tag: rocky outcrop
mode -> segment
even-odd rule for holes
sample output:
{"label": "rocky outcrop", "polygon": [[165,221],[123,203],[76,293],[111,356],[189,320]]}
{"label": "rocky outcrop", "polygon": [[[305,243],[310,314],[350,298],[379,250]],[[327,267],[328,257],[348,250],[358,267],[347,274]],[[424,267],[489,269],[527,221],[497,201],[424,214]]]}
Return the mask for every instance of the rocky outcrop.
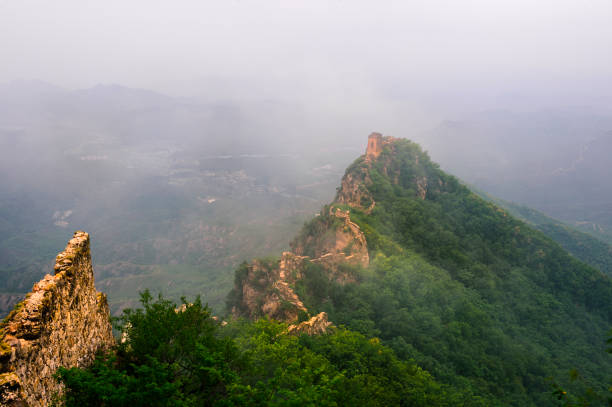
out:
{"label": "rocky outcrop", "polygon": [[420,160],[423,156],[428,161],[428,156],[418,148],[413,148],[410,157],[411,165],[407,165],[409,175],[396,164],[397,158],[395,153],[398,147],[398,143],[404,143],[408,141],[390,137],[384,137],[379,133],[373,133],[369,136],[366,154],[359,158],[346,172],[342,180],[335,199],[336,203],[344,204],[369,214],[375,208],[375,201],[369,189],[373,183],[370,174],[371,170],[375,168],[395,185],[399,185],[401,178],[402,186],[414,189],[419,198],[425,200],[430,192],[438,193],[447,185],[436,175],[432,178],[424,171],[424,167],[420,164]]}
{"label": "rocky outcrop", "polygon": [[417,190],[417,194],[421,199],[425,200],[427,195],[428,181],[426,177],[417,177],[415,181],[416,182]]}
{"label": "rocky outcrop", "polygon": [[290,252],[284,252],[280,260],[275,262],[268,262],[260,260],[253,260],[251,264],[243,265],[244,273],[241,280],[236,282],[235,290],[238,298],[232,309],[233,315],[245,316],[251,318],[256,318],[264,316],[281,321],[292,322],[297,321],[300,312],[307,312],[306,308],[291,286],[301,277],[301,269],[305,257],[296,255]]}
{"label": "rocky outcrop", "polygon": [[[375,206],[375,202],[368,188],[372,183],[370,175],[370,170],[373,163],[382,161],[381,171],[388,176],[388,167],[380,155],[386,150],[392,152],[394,148],[394,142],[399,139],[391,137],[384,137],[379,133],[371,133],[368,139],[366,154],[359,158],[346,172],[342,180],[335,199],[336,203],[347,205],[370,214]],[[391,156],[387,153],[384,157],[388,160]]]}
{"label": "rocky outcrop", "polygon": [[[301,313],[309,313],[295,291],[296,282],[303,278],[305,267],[312,265],[323,268],[330,281],[342,284],[356,282],[356,269],[369,266],[369,254],[365,235],[358,225],[352,221],[350,212],[346,206],[369,214],[376,205],[369,188],[373,184],[371,174],[373,167],[397,185],[401,179],[414,180],[416,194],[425,200],[428,192],[428,178],[416,173],[408,176],[399,173],[399,169],[392,165],[393,156],[398,146],[396,138],[384,137],[379,133],[372,133],[368,139],[366,154],[358,159],[346,172],[333,204],[325,208],[320,215],[307,224],[302,231],[291,244],[292,252],[285,252],[276,264],[264,264],[259,259],[245,266],[237,279],[229,301],[234,314],[254,318],[264,316],[294,324],[290,326],[290,332],[319,333],[325,331],[330,324],[325,314],[320,314],[305,322],[297,323]],[[415,159],[415,165],[418,165],[418,154]]]}
{"label": "rocky outcrop", "polygon": [[339,187],[335,201],[337,203],[347,205],[365,212],[370,213],[375,206],[375,202],[367,187],[372,183],[366,166],[358,168],[354,171],[346,173],[342,179],[340,189]]}
{"label": "rocky outcrop", "polygon": [[52,377],[58,367],[81,367],[91,363],[97,351],[108,348],[114,344],[106,295],[95,291],[88,233],[76,232],[65,249],[57,256],[53,276],[47,275],[35,285],[24,301],[18,304],[2,323],[0,334],[0,406],[48,406],[53,395],[61,391],[60,384]]}
{"label": "rocky outcrop", "polygon": [[294,324],[289,326],[287,330],[288,334],[300,335],[304,334],[311,335],[319,335],[327,333],[329,328],[333,326],[325,312],[321,312],[307,321],[302,322],[298,324]]}
{"label": "rocky outcrop", "polygon": [[[339,265],[344,264],[366,267],[369,265],[369,256],[365,236],[357,224],[351,221],[349,211],[344,211],[339,208],[334,208],[333,205],[330,209],[330,215],[334,216],[342,221],[341,226],[336,228],[333,232],[333,240],[329,242],[324,242],[317,247],[316,256],[310,261],[323,265],[333,274],[337,274]],[[353,280],[347,276],[337,275],[335,279],[344,282]]]}
{"label": "rocky outcrop", "polygon": [[234,315],[255,318],[264,316],[289,323],[297,323],[301,312],[307,315],[308,311],[294,289],[296,283],[303,278],[305,267],[310,263],[318,264],[326,270],[329,279],[341,283],[355,282],[354,275],[348,272],[344,266],[368,267],[369,257],[365,236],[357,224],[351,221],[350,212],[332,206],[314,221],[313,230],[298,237],[292,244],[293,252],[284,252],[278,261],[255,260],[245,265],[238,271],[234,289],[231,294],[233,298],[232,311]]}
{"label": "rocky outcrop", "polygon": [[355,282],[355,268],[369,266],[369,255],[365,235],[358,225],[350,219],[350,211],[339,207],[344,205],[369,213],[375,206],[375,202],[367,187],[373,183],[370,177],[370,167],[388,155],[383,153],[394,149],[394,138],[384,137],[379,133],[373,133],[369,136],[366,153],[347,170],[333,204],[325,208],[321,214],[307,225],[291,244],[292,252],[285,252],[279,261],[273,264],[255,260],[250,264],[245,264],[238,270],[234,288],[228,301],[234,315],[255,318],[263,316],[291,323],[290,331],[298,333],[302,332],[311,334],[324,332],[331,324],[324,313],[316,315],[309,320],[301,323],[297,323],[301,313],[308,315],[308,311],[295,291],[295,285],[303,276],[304,267],[312,264],[323,268],[330,280],[341,284]]}

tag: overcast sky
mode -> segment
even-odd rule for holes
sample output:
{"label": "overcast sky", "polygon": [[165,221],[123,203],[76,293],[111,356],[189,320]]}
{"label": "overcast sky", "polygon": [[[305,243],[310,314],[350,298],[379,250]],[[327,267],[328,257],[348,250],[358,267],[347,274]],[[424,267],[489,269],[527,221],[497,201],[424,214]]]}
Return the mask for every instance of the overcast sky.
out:
{"label": "overcast sky", "polygon": [[565,0],[389,1],[323,0],[238,1],[74,0],[37,1],[25,0],[0,0],[0,83],[18,79],[38,79],[71,88],[89,87],[99,83],[115,83],[185,96],[204,95],[222,98],[318,100],[325,95],[331,100],[394,99],[421,105],[442,100],[482,108],[527,99],[536,105],[551,103],[570,104],[593,103],[609,105],[609,81],[612,70],[612,0]]}

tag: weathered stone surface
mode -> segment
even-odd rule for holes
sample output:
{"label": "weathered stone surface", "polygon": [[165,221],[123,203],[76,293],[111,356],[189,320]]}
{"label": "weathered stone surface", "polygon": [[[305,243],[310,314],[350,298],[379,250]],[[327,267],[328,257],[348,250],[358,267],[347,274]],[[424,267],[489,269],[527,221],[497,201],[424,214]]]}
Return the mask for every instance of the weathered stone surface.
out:
{"label": "weathered stone surface", "polygon": [[417,177],[415,181],[416,183],[418,196],[422,199],[425,200],[427,195],[428,181],[426,177]]}
{"label": "weathered stone surface", "polygon": [[234,291],[236,300],[232,309],[234,315],[255,318],[263,316],[291,323],[290,330],[294,332],[319,333],[331,325],[324,313],[318,315],[305,322],[297,323],[300,312],[309,313],[294,290],[295,283],[303,278],[304,267],[311,263],[317,264],[325,269],[330,281],[345,283],[355,282],[355,267],[367,267],[369,263],[369,255],[365,236],[358,225],[351,220],[349,211],[338,208],[336,204],[342,204],[368,212],[374,208],[375,203],[367,187],[371,182],[369,171],[374,160],[379,159],[386,146],[393,148],[393,137],[384,137],[378,133],[372,133],[369,137],[366,153],[361,162],[357,162],[353,171],[347,171],[334,202],[329,208],[329,213],[322,213],[320,222],[314,226],[313,233],[299,235],[291,244],[292,252],[284,252],[279,262],[273,265],[264,265],[260,260],[254,260],[247,268],[245,278],[237,279]]}
{"label": "weathered stone surface", "polygon": [[61,391],[60,384],[52,377],[58,367],[84,366],[92,362],[97,351],[112,346],[114,342],[106,296],[96,291],[89,247],[89,234],[82,232],[75,232],[66,249],[57,256],[53,276],[47,275],[35,285],[24,301],[18,304],[2,323],[0,335],[0,405],[15,406],[47,406],[53,395]]}
{"label": "weathered stone surface", "polygon": [[377,159],[383,151],[384,147],[392,144],[397,139],[393,137],[388,136],[384,137],[379,133],[374,132],[369,135],[368,140],[368,144],[366,149],[365,160],[366,162],[370,162]]}
{"label": "weathered stone surface", "polygon": [[365,235],[357,224],[351,221],[350,211],[341,209],[333,205],[329,209],[328,215],[322,213],[320,224],[313,233],[299,235],[291,244],[293,252],[302,256],[308,254],[312,256],[310,261],[322,265],[330,271],[330,278],[342,282],[334,275],[342,264],[365,267],[369,266],[369,257]]}
{"label": "weathered stone surface", "polygon": [[369,135],[368,139],[368,143],[366,151],[366,159],[375,159],[379,156],[383,149],[383,139],[382,134],[374,132]]}
{"label": "weathered stone surface", "polygon": [[288,252],[284,252],[280,260],[274,264],[267,264],[255,259],[248,267],[247,274],[240,286],[234,288],[241,291],[241,303],[233,308],[233,314],[256,318],[264,315],[274,319],[290,322],[297,321],[299,312],[302,311],[306,312],[305,306],[293,290],[292,285],[301,275],[300,270],[305,257]]}
{"label": "weathered stone surface", "polygon": [[340,188],[335,199],[336,203],[344,204],[363,211],[367,213],[371,212],[375,206],[375,201],[366,186],[371,183],[371,180],[367,168],[361,168],[360,171],[354,173],[352,172],[346,173],[342,179]]}
{"label": "weathered stone surface", "polygon": [[358,225],[350,220],[350,212],[336,208],[333,214],[338,218],[344,220],[344,227],[336,231],[336,245],[330,248],[328,252],[333,253],[344,254],[344,258],[342,261],[349,264],[358,265],[366,268],[369,264],[369,256],[367,248],[367,244],[365,236]]}
{"label": "weathered stone surface", "polygon": [[26,406],[21,389],[20,381],[16,374],[11,372],[0,374],[0,405],[4,406],[17,407]]}
{"label": "weathered stone surface", "polygon": [[328,316],[325,312],[321,312],[307,321],[302,322],[298,324],[294,324],[289,326],[287,330],[289,334],[299,335],[303,334],[312,335],[318,335],[325,334],[332,325],[332,323],[328,320]]}
{"label": "weathered stone surface", "polygon": [[[350,213],[332,206],[329,213],[330,219],[336,219],[333,226],[325,226],[326,230],[318,236],[308,236],[306,242],[297,242],[294,247],[294,252],[284,252],[279,261],[273,264],[265,264],[259,260],[255,260],[248,266],[245,278],[240,281],[234,289],[240,292],[240,303],[234,306],[232,311],[234,315],[255,318],[263,316],[294,324],[298,319],[300,312],[309,313],[293,288],[296,282],[302,279],[305,265],[309,262],[320,264],[327,270],[330,279],[341,283],[354,282],[354,276],[343,271],[340,265],[344,264],[355,266],[367,267],[369,263],[369,256],[365,237],[359,226],[350,220]],[[315,257],[311,258],[304,255],[304,244],[312,245]]]}
{"label": "weathered stone surface", "polygon": [[[372,133],[368,138],[368,143],[365,155],[361,157],[361,165],[359,165],[352,171],[347,171],[343,178],[335,200],[336,203],[344,204],[363,211],[369,213],[374,209],[375,202],[367,187],[372,184],[369,171],[373,162],[378,160],[385,147],[393,148],[393,142],[398,139],[391,137],[384,137],[379,133]],[[383,164],[382,170],[386,173],[387,169]]]}

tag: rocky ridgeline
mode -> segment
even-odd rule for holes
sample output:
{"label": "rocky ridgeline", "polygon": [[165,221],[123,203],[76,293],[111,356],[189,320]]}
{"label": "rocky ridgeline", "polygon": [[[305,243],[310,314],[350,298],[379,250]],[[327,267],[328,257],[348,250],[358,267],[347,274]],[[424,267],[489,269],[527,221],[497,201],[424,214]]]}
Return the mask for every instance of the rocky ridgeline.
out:
{"label": "rocky ridgeline", "polygon": [[[385,148],[394,149],[394,142],[399,139],[391,137],[384,137],[379,133],[371,133],[368,138],[366,153],[361,159],[360,165],[346,172],[341,182],[341,186],[335,199],[336,203],[344,204],[363,211],[369,213],[374,209],[375,202],[367,187],[372,184],[369,171],[371,164],[379,159]],[[383,166],[385,172],[388,166]]]}
{"label": "rocky ridgeline", "polygon": [[303,278],[305,268],[311,263],[323,267],[329,280],[342,284],[356,282],[350,267],[368,267],[369,255],[365,235],[351,218],[350,209],[361,211],[367,214],[373,210],[376,204],[369,189],[373,185],[372,176],[374,170],[388,178],[392,184],[409,184],[419,198],[426,200],[430,191],[438,191],[444,187],[442,180],[434,178],[419,167],[420,151],[415,149],[409,159],[411,163],[409,171],[402,173],[401,166],[397,165],[396,151],[405,140],[383,136],[379,133],[372,133],[368,138],[366,153],[348,168],[343,178],[334,202],[304,228],[291,244],[292,251],[283,253],[281,259],[276,262],[257,260],[246,266],[238,273],[229,303],[233,305],[232,311],[235,316],[245,316],[252,319],[264,316],[293,324],[289,330],[293,332],[320,333],[327,329],[327,315],[323,313],[299,324],[297,322],[310,314],[294,290],[296,282]]}
{"label": "rocky ridgeline", "polygon": [[239,282],[239,286],[240,300],[232,309],[234,315],[244,316],[253,319],[263,316],[282,321],[297,321],[300,311],[306,312],[306,308],[292,288],[295,281],[301,277],[302,264],[304,257],[295,255],[289,252],[284,252],[279,262],[268,262],[256,259],[248,265],[243,279]]}
{"label": "rocky ridgeline", "polygon": [[325,269],[330,280],[340,283],[355,282],[354,276],[346,272],[343,266],[364,267],[369,266],[369,256],[365,236],[357,224],[350,220],[350,210],[344,210],[337,205],[344,205],[370,213],[376,204],[366,186],[371,183],[369,172],[369,166],[376,161],[387,146],[393,147],[394,138],[384,137],[377,133],[372,133],[369,138],[366,152],[361,161],[362,166],[346,173],[334,203],[326,209],[313,221],[311,229],[300,234],[292,243],[292,251],[283,253],[279,261],[266,263],[261,260],[254,260],[238,274],[232,296],[233,305],[232,309],[233,315],[254,318],[265,316],[270,318],[290,323],[289,332],[315,334],[324,333],[331,325],[325,313],[318,314],[306,321],[298,323],[301,312],[308,316],[308,311],[294,290],[295,283],[304,277],[303,271],[309,262],[321,266]]}
{"label": "rocky ridgeline", "polygon": [[62,389],[52,376],[58,367],[80,367],[91,363],[97,351],[112,346],[114,342],[106,296],[95,291],[88,233],[76,232],[64,251],[57,256],[53,276],[47,275],[35,285],[24,301],[18,304],[2,323],[0,333],[0,406],[47,406],[54,395]]}
{"label": "rocky ridgeline", "polygon": [[[368,267],[369,261],[366,239],[359,226],[350,220],[350,212],[331,206],[327,218],[332,221],[323,221],[319,233],[298,238],[292,243],[293,252],[284,252],[279,260],[274,262],[259,260],[254,260],[246,267],[244,275],[236,281],[234,292],[238,294],[238,303],[233,306],[232,313],[237,316],[245,316],[252,319],[264,316],[281,321],[297,324],[301,313],[307,315],[308,311],[294,290],[295,283],[303,277],[305,268],[309,262],[323,267],[331,280],[341,283],[354,282],[353,276],[343,271],[341,265]],[[312,319],[290,327],[295,332],[321,332],[326,330],[329,325],[326,313],[321,313]],[[307,252],[313,255],[308,257]]]}
{"label": "rocky ridgeline", "polygon": [[446,187],[440,177],[434,174],[427,175],[419,166],[419,162],[422,152],[414,151],[410,159],[413,172],[408,177],[400,171],[401,166],[396,165],[392,162],[397,161],[395,153],[399,144],[408,141],[391,137],[384,137],[378,133],[373,133],[369,136],[366,154],[350,166],[343,178],[335,200],[336,203],[343,204],[362,211],[368,214],[373,210],[376,204],[368,188],[373,185],[370,173],[374,166],[379,171],[395,185],[399,185],[402,177],[403,186],[413,188],[417,196],[423,200],[427,199],[428,191],[439,192]]}
{"label": "rocky ridgeline", "polygon": [[[324,244],[319,247],[317,255],[311,261],[322,265],[331,272],[331,276],[337,281],[342,282],[353,282],[352,277],[341,272],[338,267],[342,264],[356,265],[366,268],[369,264],[369,256],[365,236],[357,224],[351,221],[350,216],[350,211],[330,206],[330,215],[342,221],[342,225],[331,232],[333,240],[326,245]],[[299,246],[294,249],[299,253],[302,249]]]}

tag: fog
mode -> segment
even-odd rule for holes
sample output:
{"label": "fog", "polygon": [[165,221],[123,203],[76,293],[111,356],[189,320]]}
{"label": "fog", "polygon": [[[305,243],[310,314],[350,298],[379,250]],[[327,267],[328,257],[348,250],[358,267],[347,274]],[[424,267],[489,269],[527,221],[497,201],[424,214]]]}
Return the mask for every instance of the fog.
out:
{"label": "fog", "polygon": [[[612,71],[612,4],[608,1],[184,1],[0,1],[0,271],[10,277],[16,269],[31,276],[24,279],[6,278],[5,292],[22,292],[37,279],[44,259],[50,260],[74,227],[88,229],[98,238],[97,270],[119,305],[150,280],[147,273],[171,273],[150,267],[161,265],[206,266],[219,276],[247,256],[278,252],[303,222],[332,197],[345,167],[362,153],[370,131],[417,140],[441,166],[469,184],[501,198],[526,204],[612,242],[612,191],[609,186],[612,119],[611,75]],[[219,288],[210,295],[221,299],[231,277],[195,282]],[[125,274],[145,276],[127,288],[116,288],[113,278]],[[247,245],[248,236],[258,238],[258,245]],[[34,263],[23,259],[36,251]]]}
{"label": "fog", "polygon": [[[608,94],[602,87],[610,77],[612,29],[609,24],[612,6],[608,1],[415,1],[298,1],[294,2],[274,1],[74,1],[46,3],[37,1],[3,2],[0,6],[0,46],[3,62],[0,67],[0,81],[19,79],[39,79],[70,88],[85,88],[101,83],[114,83],[159,91],[173,95],[258,100],[270,99],[345,102],[342,111],[399,99],[416,104],[440,103],[442,96],[485,109],[496,99],[501,103],[518,103],[517,98],[530,97],[523,104],[553,102],[575,104],[604,99]],[[368,104],[359,99],[375,99]]]}
{"label": "fog", "polygon": [[505,108],[525,110],[554,106],[591,106],[608,111],[610,107],[609,79],[612,66],[612,28],[609,23],[612,7],[609,1],[400,1],[177,1],[74,1],[45,2],[32,1],[0,2],[0,82],[37,79],[70,89],[90,88],[98,84],[114,84],[214,102],[227,101],[244,104],[280,103],[297,112],[314,130],[336,135],[331,129],[353,131],[361,136],[370,129],[405,134],[426,129],[447,116],[480,110]]}

